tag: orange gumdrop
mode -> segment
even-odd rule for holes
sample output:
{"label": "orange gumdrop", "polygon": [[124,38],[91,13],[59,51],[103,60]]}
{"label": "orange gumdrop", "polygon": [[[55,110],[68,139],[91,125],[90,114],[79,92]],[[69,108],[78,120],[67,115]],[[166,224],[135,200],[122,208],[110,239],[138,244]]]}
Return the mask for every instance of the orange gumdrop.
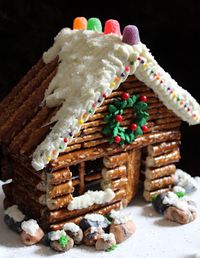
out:
{"label": "orange gumdrop", "polygon": [[87,19],[84,17],[76,17],[73,22],[73,29],[82,30],[88,29],[87,28]]}

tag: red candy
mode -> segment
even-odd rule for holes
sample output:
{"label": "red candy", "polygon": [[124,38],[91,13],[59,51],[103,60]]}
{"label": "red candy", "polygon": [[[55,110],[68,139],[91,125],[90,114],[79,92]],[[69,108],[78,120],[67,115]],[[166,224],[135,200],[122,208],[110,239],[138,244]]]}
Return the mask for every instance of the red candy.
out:
{"label": "red candy", "polygon": [[141,128],[143,132],[148,132],[149,129],[148,128],[146,125],[143,125]]}
{"label": "red candy", "polygon": [[141,96],[140,96],[139,100],[142,102],[147,102],[147,97],[143,95]]}
{"label": "red candy", "polygon": [[111,33],[119,35],[121,35],[120,26],[118,21],[117,20],[109,19],[111,20],[107,20],[105,24],[104,31],[105,34],[109,34]]}
{"label": "red candy", "polygon": [[122,120],[122,116],[121,115],[117,115],[116,114],[115,119],[117,122],[121,122]]}
{"label": "red candy", "polygon": [[129,94],[126,92],[125,91],[122,95],[122,99],[125,100],[127,100],[129,98]]}
{"label": "red candy", "polygon": [[131,130],[134,131],[137,129],[137,124],[133,123],[132,123],[130,127]]}
{"label": "red candy", "polygon": [[64,142],[67,143],[68,141],[68,139],[66,138],[64,138]]}
{"label": "red candy", "polygon": [[121,137],[119,136],[115,136],[114,139],[115,143],[119,143],[121,141]]}

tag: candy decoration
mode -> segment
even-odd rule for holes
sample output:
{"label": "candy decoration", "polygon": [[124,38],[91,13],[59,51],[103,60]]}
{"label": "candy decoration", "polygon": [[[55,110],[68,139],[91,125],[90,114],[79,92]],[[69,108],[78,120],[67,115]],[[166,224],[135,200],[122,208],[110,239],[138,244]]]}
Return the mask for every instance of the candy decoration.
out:
{"label": "candy decoration", "polygon": [[84,17],[76,17],[73,22],[73,29],[82,30],[86,30],[87,28],[87,19]]}
{"label": "candy decoration", "polygon": [[147,97],[145,95],[141,95],[143,96],[140,96],[140,101],[143,102],[147,102]]}
{"label": "candy decoration", "polygon": [[87,28],[88,30],[92,30],[100,32],[102,32],[102,26],[101,21],[97,18],[90,18],[88,21]]}
{"label": "candy decoration", "polygon": [[120,26],[118,21],[116,20],[110,19],[106,21],[104,29],[104,33],[107,34],[112,34],[110,33],[116,34],[120,36],[121,36]]}
{"label": "candy decoration", "polygon": [[[108,114],[105,115],[104,119],[108,124],[103,128],[102,133],[108,136],[108,140],[110,144],[114,142],[122,146],[126,143],[130,144],[140,135],[141,135],[149,129],[146,125],[149,114],[146,112],[148,108],[148,104],[144,102],[140,101],[140,96],[138,95],[129,96],[125,91],[121,96],[121,100],[120,98],[115,99],[108,107]],[[130,125],[125,130],[120,123],[123,119],[123,114],[125,108],[131,108],[133,112],[132,121]]]}
{"label": "candy decoration", "polygon": [[66,138],[64,138],[64,142],[67,143],[68,141],[68,139]]}
{"label": "candy decoration", "polygon": [[122,95],[122,99],[125,100],[127,100],[129,98],[129,94],[126,92],[125,91]]}
{"label": "candy decoration", "polygon": [[121,122],[122,120],[122,116],[120,115],[116,115],[115,119],[117,122]]}
{"label": "candy decoration", "polygon": [[123,31],[123,35],[122,42],[126,43],[130,45],[135,45],[139,43],[140,43],[140,39],[139,32],[137,27],[133,25],[129,25],[125,27]]}
{"label": "candy decoration", "polygon": [[143,132],[148,132],[149,129],[148,128],[146,125],[143,125],[141,128]]}
{"label": "candy decoration", "polygon": [[132,123],[130,127],[131,130],[134,131],[137,129],[137,124],[133,123]]}
{"label": "candy decoration", "polygon": [[114,140],[116,144],[117,143],[120,143],[121,139],[121,137],[119,136],[115,136]]}

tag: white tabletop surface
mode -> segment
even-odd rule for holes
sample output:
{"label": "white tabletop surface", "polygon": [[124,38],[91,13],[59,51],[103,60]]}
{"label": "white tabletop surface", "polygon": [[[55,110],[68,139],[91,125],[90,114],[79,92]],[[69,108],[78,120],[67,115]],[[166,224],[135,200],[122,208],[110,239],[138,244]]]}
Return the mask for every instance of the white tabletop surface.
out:
{"label": "white tabletop surface", "polygon": [[[68,252],[59,254],[53,251],[48,247],[41,245],[42,244],[29,247],[24,247],[20,241],[19,235],[9,230],[3,221],[3,208],[2,204],[4,196],[1,189],[0,192],[0,258],[24,258],[49,257],[88,258],[92,257],[99,258],[176,258],[199,258],[200,252],[200,216],[192,223],[185,225],[180,225],[166,220],[154,211],[150,204],[145,203],[141,196],[137,196],[131,204],[123,211],[131,214],[137,227],[136,233],[130,238],[123,243],[119,245],[117,249],[111,252],[98,252],[93,248],[82,245],[79,247],[75,247]],[[200,215],[200,190],[198,190],[190,197],[197,202]],[[200,178],[197,178],[199,185],[200,188]]]}

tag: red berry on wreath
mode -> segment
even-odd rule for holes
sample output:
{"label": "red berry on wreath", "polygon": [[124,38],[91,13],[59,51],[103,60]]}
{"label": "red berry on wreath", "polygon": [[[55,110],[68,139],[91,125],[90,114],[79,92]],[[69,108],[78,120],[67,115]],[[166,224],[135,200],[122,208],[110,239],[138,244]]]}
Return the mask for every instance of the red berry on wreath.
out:
{"label": "red berry on wreath", "polygon": [[148,132],[149,129],[148,128],[146,125],[143,125],[141,128],[143,132]]}
{"label": "red berry on wreath", "polygon": [[114,139],[115,143],[119,143],[121,141],[121,137],[117,135],[117,136],[114,137]]}
{"label": "red berry on wreath", "polygon": [[125,92],[122,94],[122,99],[125,100],[129,99],[129,93]]}
{"label": "red berry on wreath", "polygon": [[143,96],[140,96],[139,100],[142,102],[147,102],[147,97],[145,95],[141,95]]}
{"label": "red berry on wreath", "polygon": [[122,120],[122,116],[121,115],[117,115],[116,114],[115,119],[117,122],[121,122]]}
{"label": "red berry on wreath", "polygon": [[137,124],[133,123],[132,123],[130,127],[131,130],[134,131],[137,129]]}

